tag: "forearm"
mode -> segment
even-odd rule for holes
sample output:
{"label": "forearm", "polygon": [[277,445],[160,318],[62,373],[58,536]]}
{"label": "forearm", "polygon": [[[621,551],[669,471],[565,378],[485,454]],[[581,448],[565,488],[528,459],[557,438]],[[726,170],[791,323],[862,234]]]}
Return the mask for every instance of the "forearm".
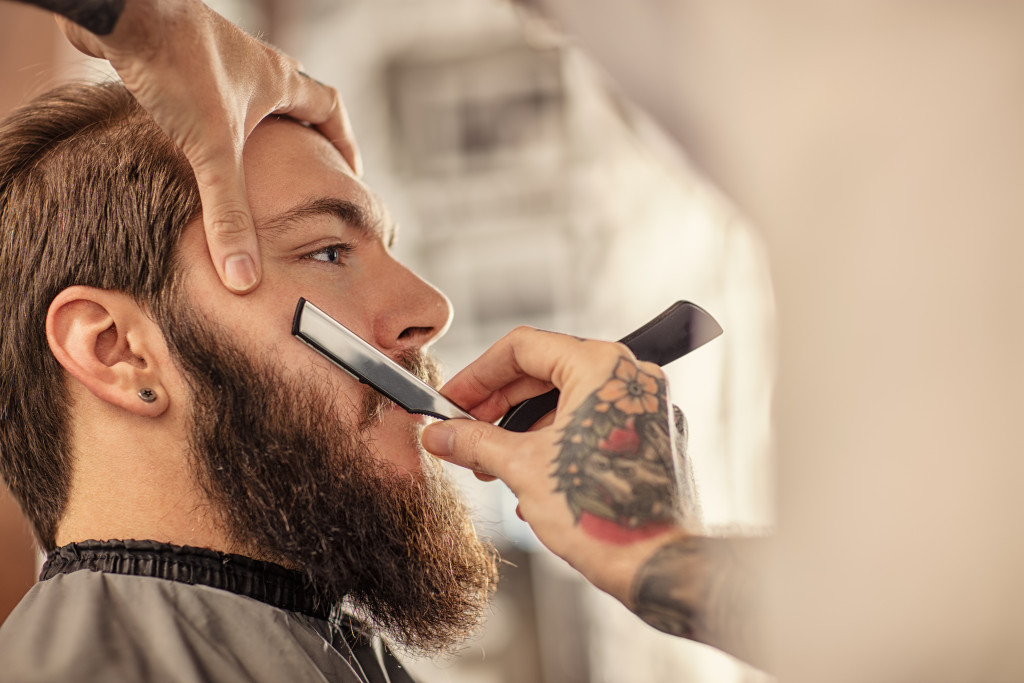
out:
{"label": "forearm", "polygon": [[106,35],[112,32],[125,7],[127,0],[16,0],[49,10],[64,17],[98,35]]}
{"label": "forearm", "polygon": [[754,591],[756,577],[761,571],[764,540],[753,538],[714,538],[695,536],[686,536],[666,543],[644,562],[634,579],[631,592],[631,609],[648,624],[664,632],[711,645],[756,666],[764,665],[758,635],[759,629]]}

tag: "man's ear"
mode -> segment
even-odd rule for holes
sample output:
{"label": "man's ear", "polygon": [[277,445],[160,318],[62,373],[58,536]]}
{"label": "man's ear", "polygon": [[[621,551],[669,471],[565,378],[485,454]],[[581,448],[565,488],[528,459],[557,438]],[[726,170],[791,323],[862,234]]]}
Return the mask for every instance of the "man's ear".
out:
{"label": "man's ear", "polygon": [[169,401],[162,374],[165,370],[166,344],[159,326],[151,320],[133,299],[124,293],[82,286],[72,286],[60,292],[51,303],[46,317],[46,333],[50,350],[65,370],[98,398],[140,416],[157,417],[167,409]]}

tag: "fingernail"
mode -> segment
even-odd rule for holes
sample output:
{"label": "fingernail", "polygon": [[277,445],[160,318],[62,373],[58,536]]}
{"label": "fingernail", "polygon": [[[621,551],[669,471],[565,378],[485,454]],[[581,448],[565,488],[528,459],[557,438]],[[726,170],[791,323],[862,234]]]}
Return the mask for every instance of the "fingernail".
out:
{"label": "fingernail", "polygon": [[237,291],[247,291],[256,283],[257,277],[254,263],[250,255],[246,253],[230,255],[225,261],[224,268],[228,286]]}
{"label": "fingernail", "polygon": [[449,457],[451,453],[451,442],[454,435],[453,431],[447,426],[442,423],[435,423],[426,427],[423,432],[422,437],[422,443],[424,448],[429,452],[438,457]]}

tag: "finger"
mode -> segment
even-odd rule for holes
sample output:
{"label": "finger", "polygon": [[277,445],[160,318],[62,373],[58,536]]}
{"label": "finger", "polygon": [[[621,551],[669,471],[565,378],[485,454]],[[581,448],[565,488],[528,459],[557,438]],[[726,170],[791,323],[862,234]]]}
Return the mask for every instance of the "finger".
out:
{"label": "finger", "polygon": [[[522,379],[528,378],[542,387],[547,385],[546,378],[531,377],[519,364],[513,347],[516,343],[514,337],[529,337],[546,334],[532,328],[519,327],[498,340],[477,359],[453,376],[442,389],[442,393],[459,405],[472,409],[481,405],[496,393]],[[509,400],[508,406],[515,405]],[[545,391],[538,390],[537,395]]]}
{"label": "finger", "polygon": [[296,70],[293,85],[293,95],[289,103],[278,109],[275,113],[287,114],[293,118],[313,124],[318,130],[334,144],[357,176],[362,176],[362,158],[357,146],[350,119],[337,90],[317,81],[304,72]]}
{"label": "finger", "polygon": [[231,155],[219,155],[213,154],[205,164],[193,164],[203,208],[204,224],[210,256],[223,284],[236,293],[247,293],[257,286],[261,278],[259,248],[254,226],[249,209],[241,160]]}
{"label": "finger", "polygon": [[479,358],[454,376],[445,386],[445,393],[459,405],[470,406],[480,405],[492,395],[524,377],[550,383],[563,390],[574,374],[604,372],[603,368],[623,356],[632,358],[631,352],[622,344],[586,341],[567,335],[521,327],[515,329],[493,345]]}
{"label": "finger", "polygon": [[488,475],[481,472],[474,472],[474,476],[479,480],[483,482],[494,482],[497,478],[491,475]]}
{"label": "finger", "polygon": [[361,177],[363,173],[363,161],[357,145],[355,135],[346,109],[339,96],[336,93],[336,115],[332,115],[322,123],[316,124],[316,128],[332,142],[349,164],[356,176]]}
{"label": "finger", "polygon": [[[450,396],[447,385],[441,389],[441,393],[468,411],[476,418],[488,422],[493,422],[499,419],[514,406],[527,399],[535,397],[547,392],[553,387],[550,383],[530,377],[522,377],[479,400],[479,396]],[[474,405],[473,398],[479,401]]]}
{"label": "finger", "polygon": [[510,458],[508,454],[522,454],[528,450],[529,436],[506,431],[485,422],[457,419],[427,425],[423,432],[422,441],[424,449],[436,456],[458,465],[488,476],[499,478],[515,490],[510,478],[514,478],[517,458]]}

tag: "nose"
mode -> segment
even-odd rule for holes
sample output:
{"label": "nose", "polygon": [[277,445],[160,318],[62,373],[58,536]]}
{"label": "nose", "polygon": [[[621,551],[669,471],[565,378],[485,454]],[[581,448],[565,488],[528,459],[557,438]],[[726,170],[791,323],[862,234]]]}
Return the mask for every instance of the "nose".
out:
{"label": "nose", "polygon": [[451,321],[452,309],[450,301],[444,294],[397,261],[392,260],[392,266],[384,277],[388,280],[388,304],[381,307],[374,326],[374,334],[380,349],[398,352],[413,349],[424,349],[446,333]]}

